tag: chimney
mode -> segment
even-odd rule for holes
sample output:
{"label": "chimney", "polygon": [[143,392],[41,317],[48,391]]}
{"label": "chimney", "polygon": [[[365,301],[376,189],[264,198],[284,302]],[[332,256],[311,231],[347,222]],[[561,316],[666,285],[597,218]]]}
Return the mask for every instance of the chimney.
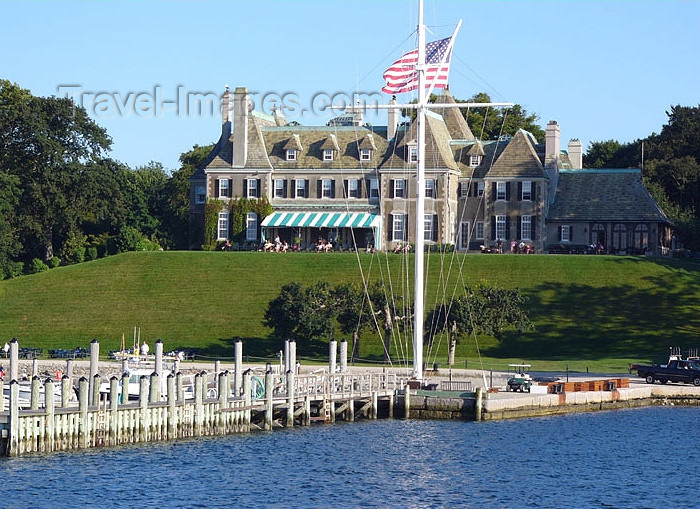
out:
{"label": "chimney", "polygon": [[573,169],[579,169],[583,168],[583,164],[582,160],[583,156],[582,150],[582,146],[581,142],[577,139],[571,139],[568,144],[568,152],[571,163]]}
{"label": "chimney", "polygon": [[[387,139],[392,140],[395,136],[397,131],[398,123],[399,111],[397,107],[388,109]],[[396,105],[397,103],[395,94],[391,99],[389,103],[391,105]]]}
{"label": "chimney", "polygon": [[230,93],[228,83],[225,87],[225,91],[222,96],[221,102],[222,116],[222,138],[227,139],[230,137],[232,128],[231,124],[232,116],[232,101]]}
{"label": "chimney", "polygon": [[244,87],[237,87],[234,91],[233,118],[233,167],[244,167],[247,159],[248,118],[249,114],[249,103],[247,89]]}
{"label": "chimney", "polygon": [[556,120],[550,120],[546,127],[546,137],[545,160],[545,165],[549,165],[558,162],[560,150],[560,130]]}

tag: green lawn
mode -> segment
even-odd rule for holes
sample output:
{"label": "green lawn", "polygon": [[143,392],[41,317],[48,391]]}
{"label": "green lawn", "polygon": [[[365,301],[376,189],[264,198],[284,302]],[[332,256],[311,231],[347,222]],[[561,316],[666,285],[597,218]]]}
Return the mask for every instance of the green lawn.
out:
{"label": "green lawn", "polygon": [[[268,337],[270,330],[261,324],[264,309],[283,284],[294,280],[308,283],[318,280],[359,282],[361,272],[371,279],[391,280],[394,294],[412,293],[409,274],[413,261],[400,255],[362,254],[340,253],[327,254],[301,253],[146,252],[129,253],[0,282],[0,341],[18,337],[20,345],[47,349],[87,346],[92,338],[99,338],[102,352],[119,347],[123,333],[130,344],[134,326],[141,326],[141,336],[151,342],[162,337],[166,349],[195,348],[205,356],[231,358],[233,340],[243,338],[245,355],[271,358],[283,345]],[[669,346],[700,346],[700,264],[691,261],[663,260],[641,257],[586,256],[448,255],[428,255],[426,309],[436,304],[435,294],[451,294],[460,280],[468,284],[483,282],[504,287],[518,287],[529,299],[529,313],[537,329],[524,335],[507,334],[500,344],[492,338],[464,339],[457,348],[457,365],[501,369],[509,362],[528,360],[538,370],[564,370],[567,363],[572,370],[624,371],[629,361],[661,359]],[[365,333],[360,354],[367,359],[381,358],[381,342],[378,334]],[[446,365],[446,340],[438,338],[436,348],[426,353],[426,362]],[[398,340],[394,354],[399,357],[410,356],[410,348]],[[299,344],[300,356],[313,352]]]}

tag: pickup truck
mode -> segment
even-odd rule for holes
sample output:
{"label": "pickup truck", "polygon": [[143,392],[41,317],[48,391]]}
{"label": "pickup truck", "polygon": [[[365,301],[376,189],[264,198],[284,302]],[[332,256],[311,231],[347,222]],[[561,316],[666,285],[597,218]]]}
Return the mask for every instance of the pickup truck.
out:
{"label": "pickup truck", "polygon": [[695,387],[700,387],[700,360],[690,360],[674,359],[669,361],[667,365],[651,364],[653,365],[641,365],[633,364],[629,366],[631,371],[637,370],[638,376],[645,378],[647,383],[651,384],[658,380],[664,384],[670,381],[675,382],[692,383]]}

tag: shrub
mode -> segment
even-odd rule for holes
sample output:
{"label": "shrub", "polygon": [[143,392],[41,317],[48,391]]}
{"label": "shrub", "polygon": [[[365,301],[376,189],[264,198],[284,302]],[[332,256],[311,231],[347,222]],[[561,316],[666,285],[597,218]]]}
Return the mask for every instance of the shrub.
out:
{"label": "shrub", "polygon": [[31,259],[31,261],[27,270],[28,274],[34,274],[50,270],[49,269],[49,266],[43,261],[37,258]]}
{"label": "shrub", "polygon": [[97,247],[93,246],[89,246],[85,251],[85,260],[88,261],[94,260],[98,258],[98,252]]}
{"label": "shrub", "polygon": [[60,266],[61,260],[59,257],[55,256],[48,261],[48,264],[49,268],[55,268],[59,266]]}

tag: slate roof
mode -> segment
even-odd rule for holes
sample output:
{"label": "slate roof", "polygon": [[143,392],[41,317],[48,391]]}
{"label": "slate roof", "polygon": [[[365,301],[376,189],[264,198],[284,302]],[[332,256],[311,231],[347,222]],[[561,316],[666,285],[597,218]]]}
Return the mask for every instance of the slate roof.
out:
{"label": "slate roof", "polygon": [[548,178],[538,154],[536,148],[537,143],[533,135],[526,131],[520,129],[507,144],[503,151],[488,171],[486,175],[487,178]]}
{"label": "slate roof", "polygon": [[558,183],[555,198],[549,210],[547,221],[605,222],[616,221],[645,222],[670,222],[668,218],[658,207],[641,182],[641,169],[562,169],[559,173]]}
{"label": "slate roof", "polygon": [[[462,114],[459,108],[447,108],[438,110],[443,117],[449,133],[452,139],[461,139],[471,141],[476,139],[471,130],[466,120]],[[445,89],[442,95],[437,96],[434,102],[438,104],[456,104],[456,101],[448,89]]]}

